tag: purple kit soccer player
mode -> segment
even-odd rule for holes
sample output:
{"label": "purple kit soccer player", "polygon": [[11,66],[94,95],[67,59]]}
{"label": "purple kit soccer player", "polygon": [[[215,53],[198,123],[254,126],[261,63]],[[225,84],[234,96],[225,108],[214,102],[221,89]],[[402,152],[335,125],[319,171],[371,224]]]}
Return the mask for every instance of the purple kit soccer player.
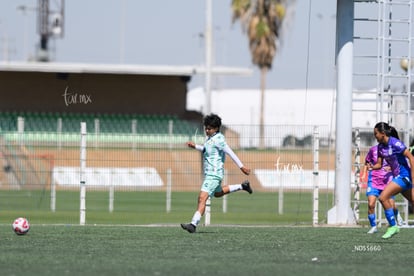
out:
{"label": "purple kit soccer player", "polygon": [[388,183],[382,193],[380,194],[379,199],[384,208],[385,215],[388,222],[389,226],[386,232],[382,237],[383,239],[387,239],[398,233],[399,229],[396,222],[390,198],[400,192],[408,201],[413,202],[414,196],[412,186],[412,175],[414,175],[414,158],[406,146],[398,139],[392,136],[393,128],[384,122],[378,122],[374,128],[374,135],[379,144],[378,147],[378,158],[377,163],[371,166],[371,169],[381,169],[384,159],[389,165],[393,175],[392,181]]}
{"label": "purple kit soccer player", "polygon": [[[393,177],[391,169],[386,160],[383,160],[382,166],[380,169],[376,170],[369,169],[372,165],[377,163],[378,155],[378,144],[370,148],[365,158],[365,166],[363,172],[363,179],[367,173],[367,186],[366,195],[368,199],[368,219],[371,227],[367,234],[373,234],[378,232],[376,221],[375,206],[377,199],[385,188],[387,184],[391,181]],[[395,215],[398,219],[398,225],[403,225],[403,220],[398,211],[395,205],[394,195],[392,198],[391,196],[392,205]]]}

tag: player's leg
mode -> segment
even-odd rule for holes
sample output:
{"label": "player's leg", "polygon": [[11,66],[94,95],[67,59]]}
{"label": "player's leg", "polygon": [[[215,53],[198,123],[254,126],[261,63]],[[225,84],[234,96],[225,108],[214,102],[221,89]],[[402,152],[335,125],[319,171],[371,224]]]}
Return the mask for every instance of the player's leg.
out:
{"label": "player's leg", "polygon": [[389,224],[389,228],[388,228],[386,233],[381,237],[385,239],[391,238],[391,237],[399,232],[399,228],[396,224],[396,219],[394,213],[393,205],[392,204],[391,197],[403,191],[400,185],[396,183],[394,178],[394,180],[387,184],[386,188],[382,191],[379,197],[379,199],[384,209],[384,212],[387,220]]}
{"label": "player's leg", "polygon": [[[411,178],[407,177],[397,176],[393,181],[400,186],[401,190],[400,192],[409,202],[413,203],[414,198],[413,194],[414,192],[412,188]],[[399,226],[404,224],[404,222],[401,216],[398,211],[397,207],[394,207],[395,211],[396,209],[395,216],[397,219],[397,223]],[[393,202],[395,203],[395,198],[391,198],[394,200]]]}
{"label": "player's leg", "polygon": [[376,221],[375,206],[377,198],[377,196],[373,195],[368,195],[368,219],[371,227],[369,231],[366,233],[371,234],[378,233]]}
{"label": "player's leg", "polygon": [[371,174],[369,174],[367,183],[367,187],[366,194],[368,201],[368,219],[371,227],[367,234],[373,234],[378,232],[377,227],[376,220],[375,207],[376,203],[381,191],[379,189],[372,187],[372,179]]}
{"label": "player's leg", "polygon": [[404,223],[403,218],[401,216],[395,201],[395,196],[392,196],[390,200],[393,208],[394,210],[394,215],[396,219],[397,224],[398,226],[402,226]]}
{"label": "player's leg", "polygon": [[214,194],[215,197],[222,197],[223,195],[238,191],[243,190],[249,193],[250,194],[253,192],[250,186],[250,182],[247,180],[246,180],[240,184],[236,184],[223,186],[221,190],[220,191],[216,191]]}
{"label": "player's leg", "polygon": [[413,204],[414,202],[414,189],[413,189],[411,181],[407,178],[402,178],[403,183],[407,186],[403,187],[405,188],[401,193],[407,200]]}
{"label": "player's leg", "polygon": [[205,191],[200,191],[198,198],[198,206],[189,224],[181,224],[181,227],[191,233],[194,233],[196,230],[196,228],[200,221],[202,216],[204,215],[207,200],[209,196],[209,193]]}
{"label": "player's leg", "polygon": [[181,227],[191,233],[194,233],[199,222],[200,222],[201,218],[204,214],[206,206],[206,203],[209,197],[213,196],[218,188],[220,188],[221,184],[221,178],[212,176],[206,176],[202,184],[200,192],[198,198],[198,206],[189,224],[181,224]]}

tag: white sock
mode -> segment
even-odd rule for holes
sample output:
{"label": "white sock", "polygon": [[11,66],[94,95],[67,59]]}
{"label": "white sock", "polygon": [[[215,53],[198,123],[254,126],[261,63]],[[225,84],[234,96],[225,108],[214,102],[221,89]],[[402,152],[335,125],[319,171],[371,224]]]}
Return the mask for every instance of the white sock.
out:
{"label": "white sock", "polygon": [[191,219],[191,224],[195,225],[196,227],[200,221],[201,217],[201,215],[199,211],[196,211],[193,216],[192,221]]}
{"label": "white sock", "polygon": [[235,184],[233,185],[229,185],[229,191],[230,193],[233,192],[237,191],[242,190],[242,185],[240,184]]}

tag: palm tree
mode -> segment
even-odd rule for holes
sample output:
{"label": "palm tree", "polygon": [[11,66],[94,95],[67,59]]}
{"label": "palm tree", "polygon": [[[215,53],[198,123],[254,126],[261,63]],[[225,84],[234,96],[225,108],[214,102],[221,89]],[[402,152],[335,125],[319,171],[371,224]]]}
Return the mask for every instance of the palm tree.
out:
{"label": "palm tree", "polygon": [[279,44],[280,36],[288,5],[296,0],[232,0],[233,20],[233,24],[236,20],[240,20],[244,31],[247,32],[250,50],[252,58],[252,62],[259,67],[261,76],[260,85],[261,94],[260,107],[260,133],[259,148],[264,149],[264,99],[266,83],[266,77],[267,73],[270,69]]}

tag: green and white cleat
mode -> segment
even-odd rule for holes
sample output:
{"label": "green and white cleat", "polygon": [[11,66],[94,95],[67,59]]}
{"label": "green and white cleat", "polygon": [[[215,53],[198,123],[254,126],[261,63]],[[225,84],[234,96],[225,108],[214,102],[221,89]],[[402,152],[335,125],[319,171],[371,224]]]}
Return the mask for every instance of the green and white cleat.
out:
{"label": "green and white cleat", "polygon": [[395,226],[388,227],[387,231],[386,232],[382,237],[384,239],[388,239],[395,235],[395,234],[399,233],[399,228],[396,224]]}
{"label": "green and white cleat", "polygon": [[370,230],[366,233],[369,234],[374,234],[378,232],[377,226],[374,226],[370,228]]}

